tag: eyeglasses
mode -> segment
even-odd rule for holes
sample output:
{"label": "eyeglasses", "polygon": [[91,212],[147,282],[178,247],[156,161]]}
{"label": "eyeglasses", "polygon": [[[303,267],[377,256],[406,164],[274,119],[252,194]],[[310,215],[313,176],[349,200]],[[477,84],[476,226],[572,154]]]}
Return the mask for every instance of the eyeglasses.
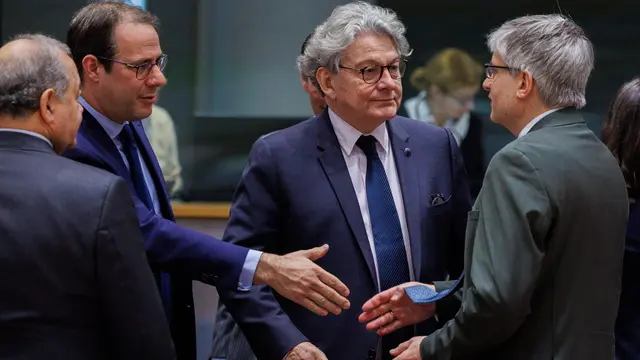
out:
{"label": "eyeglasses", "polygon": [[514,70],[516,69],[506,66],[492,65],[494,64],[486,63],[488,64],[484,64],[485,74],[485,76],[489,79],[493,78],[495,75],[497,71],[497,69],[503,69]]}
{"label": "eyeglasses", "polygon": [[151,72],[154,65],[158,67],[161,72],[163,72],[167,65],[168,57],[166,54],[162,54],[155,62],[148,61],[140,64],[133,64],[110,58],[95,56],[100,59],[117,63],[124,65],[129,68],[136,71],[136,78],[140,80],[144,80]]}
{"label": "eyeglasses", "polygon": [[404,74],[406,70],[406,60],[400,60],[399,63],[391,65],[383,66],[375,65],[377,66],[368,66],[360,69],[348,67],[339,64],[339,68],[344,69],[360,72],[362,77],[363,81],[368,84],[373,84],[378,82],[382,77],[384,70],[387,69],[392,79],[400,79]]}

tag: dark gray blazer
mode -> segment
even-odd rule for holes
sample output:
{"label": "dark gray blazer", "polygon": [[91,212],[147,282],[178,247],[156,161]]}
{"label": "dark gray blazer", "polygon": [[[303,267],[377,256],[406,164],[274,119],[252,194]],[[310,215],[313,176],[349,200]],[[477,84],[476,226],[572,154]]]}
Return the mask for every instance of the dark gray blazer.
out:
{"label": "dark gray blazer", "polygon": [[529,134],[515,140],[498,152],[490,162],[480,195],[468,217],[465,253],[465,273],[462,308],[444,327],[428,337],[421,344],[422,360],[432,359],[605,360],[614,359],[614,327],[621,288],[622,263],[628,210],[628,199],[624,180],[616,160],[586,125],[581,115],[576,110],[566,109],[548,115],[535,125]]}
{"label": "dark gray blazer", "polygon": [[147,262],[141,236],[128,187],[124,181],[111,174],[56,155],[45,141],[29,134],[0,131],[0,335],[0,359],[97,360],[175,359],[174,351],[167,323],[153,277]]}

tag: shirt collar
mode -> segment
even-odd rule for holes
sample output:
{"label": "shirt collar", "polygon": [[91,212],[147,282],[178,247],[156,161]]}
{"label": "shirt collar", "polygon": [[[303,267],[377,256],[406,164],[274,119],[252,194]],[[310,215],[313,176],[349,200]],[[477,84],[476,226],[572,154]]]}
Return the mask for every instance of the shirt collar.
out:
{"label": "shirt collar", "polygon": [[32,136],[40,139],[46,142],[53,148],[53,144],[52,143],[49,139],[42,135],[38,133],[26,130],[19,129],[5,128],[0,128],[0,132],[11,132],[24,134]]}
{"label": "shirt collar", "polygon": [[127,122],[121,124],[113,121],[97,111],[81,96],[78,100],[82,106],[94,117],[107,133],[112,140],[115,140],[120,133]]}
{"label": "shirt collar", "polygon": [[518,136],[518,138],[519,138],[525,135],[530,132],[530,131],[535,125],[536,124],[546,116],[552,113],[561,109],[562,108],[555,108],[544,112],[536,117],[527,124],[521,131]]}
{"label": "shirt collar", "polygon": [[387,153],[389,146],[389,138],[386,125],[386,121],[380,125],[370,134],[364,134],[345,121],[329,108],[328,111],[330,120],[339,143],[344,152],[349,156],[352,152],[356,145],[357,140],[363,135],[370,135],[374,136],[383,149],[384,153]]}

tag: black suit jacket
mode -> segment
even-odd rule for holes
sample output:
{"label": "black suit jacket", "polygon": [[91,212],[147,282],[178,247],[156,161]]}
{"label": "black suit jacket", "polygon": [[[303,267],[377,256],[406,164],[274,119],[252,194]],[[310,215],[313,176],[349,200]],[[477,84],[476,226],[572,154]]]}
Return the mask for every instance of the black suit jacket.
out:
{"label": "black suit jacket", "polygon": [[146,258],[141,236],[129,191],[125,182],[114,175],[56,155],[45,141],[29,134],[0,131],[0,335],[0,359],[96,360],[111,359],[175,359],[174,350],[158,292]]}

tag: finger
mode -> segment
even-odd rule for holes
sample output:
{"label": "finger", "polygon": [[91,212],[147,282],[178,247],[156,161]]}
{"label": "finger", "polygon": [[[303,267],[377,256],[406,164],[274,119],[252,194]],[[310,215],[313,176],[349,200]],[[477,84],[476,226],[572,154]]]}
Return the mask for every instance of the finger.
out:
{"label": "finger", "polygon": [[387,313],[388,311],[389,305],[385,304],[380,307],[376,308],[371,311],[365,312],[363,312],[359,315],[358,320],[362,323],[367,323]]}
{"label": "finger", "polygon": [[411,339],[409,340],[404,342],[399,345],[395,348],[390,351],[390,354],[393,356],[398,356],[403,352],[408,349],[411,343]]}
{"label": "finger", "polygon": [[329,299],[318,292],[310,289],[309,294],[309,298],[320,307],[326,310],[335,315],[339,315],[341,313],[342,309],[337,305]]}
{"label": "finger", "polygon": [[405,326],[400,320],[394,319],[394,320],[385,326],[381,328],[376,332],[378,336],[382,336],[387,335]]}
{"label": "finger", "polygon": [[329,249],[329,245],[325,244],[324,245],[310,249],[298,251],[290,254],[290,255],[295,256],[302,256],[307,258],[311,260],[311,261],[315,261],[324,256],[325,256]]}
{"label": "finger", "polygon": [[330,273],[318,266],[315,270],[319,279],[325,284],[332,289],[336,291],[344,298],[339,302],[335,302],[339,304],[346,303],[347,307],[342,307],[346,309],[349,307],[348,301],[345,297],[349,296],[350,292],[347,286],[343,283],[336,277]]}
{"label": "finger", "polygon": [[367,322],[366,328],[369,330],[373,330],[380,329],[386,326],[388,326],[396,320],[394,316],[391,312],[387,311],[386,313],[381,316],[378,317],[372,321],[368,323]]}
{"label": "finger", "polygon": [[328,311],[318,306],[315,302],[310,299],[305,297],[301,300],[295,302],[311,311],[317,315],[321,316],[325,316],[328,315]]}
{"label": "finger", "polygon": [[[388,303],[394,294],[396,288],[394,287],[379,293],[373,297],[363,304],[362,309],[365,312],[370,312],[384,304]],[[389,311],[386,308],[385,311]]]}

